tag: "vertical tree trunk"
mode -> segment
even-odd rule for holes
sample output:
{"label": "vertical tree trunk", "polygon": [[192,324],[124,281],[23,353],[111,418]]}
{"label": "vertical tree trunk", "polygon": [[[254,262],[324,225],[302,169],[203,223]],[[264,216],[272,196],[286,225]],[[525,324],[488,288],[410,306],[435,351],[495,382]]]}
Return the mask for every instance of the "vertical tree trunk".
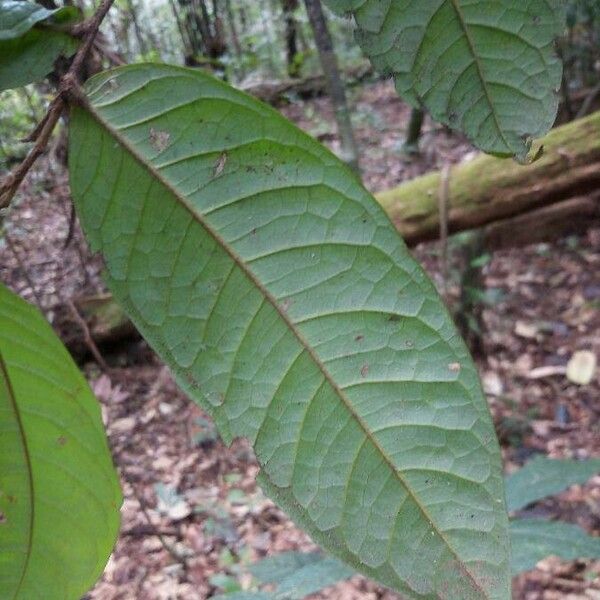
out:
{"label": "vertical tree trunk", "polygon": [[228,22],[231,35],[231,39],[238,64],[238,71],[243,75],[242,61],[243,55],[236,24],[234,11],[231,4],[231,0],[225,0],[225,4]]}
{"label": "vertical tree trunk", "polygon": [[282,0],[282,4],[285,27],[286,56],[287,60],[287,68],[288,76],[292,78],[297,78],[300,76],[301,66],[298,59],[298,24],[294,14],[298,7],[298,0]]}
{"label": "vertical tree trunk", "polygon": [[359,173],[359,166],[358,153],[352,126],[344,87],[340,75],[331,37],[323,11],[320,0],[304,0],[310,23],[313,30],[322,68],[327,81],[328,93],[333,104],[341,145],[341,159]]}
{"label": "vertical tree trunk", "polygon": [[419,152],[419,145],[424,117],[424,112],[422,109],[412,108],[406,136],[403,146],[403,151],[409,154],[415,154]]}
{"label": "vertical tree trunk", "polygon": [[134,31],[140,53],[145,54],[148,52],[148,49],[145,41],[139,24],[137,12],[137,8],[134,4],[133,0],[128,0],[128,10],[130,14],[133,23]]}
{"label": "vertical tree trunk", "polygon": [[174,0],[168,0],[181,38],[184,56],[184,58],[188,56],[192,53],[191,44],[188,33],[185,28],[184,24],[184,20],[180,16],[178,8]]}

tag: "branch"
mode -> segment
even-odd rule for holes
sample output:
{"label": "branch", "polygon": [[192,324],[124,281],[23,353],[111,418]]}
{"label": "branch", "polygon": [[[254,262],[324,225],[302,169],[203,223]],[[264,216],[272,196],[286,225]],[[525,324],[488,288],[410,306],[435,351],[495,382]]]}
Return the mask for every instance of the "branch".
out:
{"label": "branch", "polygon": [[23,161],[12,172],[7,175],[0,185],[0,209],[7,207],[29,171],[39,156],[43,153],[54,130],[66,106],[68,96],[77,85],[77,77],[97,35],[99,27],[115,0],[103,0],[95,14],[87,21],[81,24],[80,30],[83,36],[83,43],[78,50],[68,71],[61,79],[57,95],[51,103],[45,116],[26,141],[35,141],[35,144]]}

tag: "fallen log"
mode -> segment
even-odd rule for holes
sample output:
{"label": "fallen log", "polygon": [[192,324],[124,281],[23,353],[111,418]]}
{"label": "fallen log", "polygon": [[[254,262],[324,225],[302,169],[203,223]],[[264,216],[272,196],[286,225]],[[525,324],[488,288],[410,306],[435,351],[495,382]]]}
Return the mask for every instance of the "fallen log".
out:
{"label": "fallen log", "polygon": [[[482,156],[452,169],[448,176],[448,231],[453,232],[483,227],[483,242],[489,250],[519,246],[555,239],[563,235],[583,230],[593,223],[600,224],[600,111],[588,117],[557,128],[543,140],[545,153],[537,162],[524,167],[511,161]],[[439,230],[438,196],[442,187],[442,173],[436,172],[422,176],[376,196],[395,224],[409,246],[438,238]],[[136,331],[123,310],[108,294],[75,300],[76,307],[87,324],[94,342],[103,349],[129,339],[137,339]],[[74,356],[83,357],[89,352],[77,324],[70,322],[69,311],[60,306],[56,308],[55,326]]]}
{"label": "fallen log", "polygon": [[[513,161],[482,155],[468,162],[452,167],[448,175],[447,187],[448,233],[479,228],[495,222],[514,218],[553,205],[576,199],[585,203],[588,216],[597,216],[597,192],[600,188],[600,111],[587,117],[556,128],[543,139],[544,154],[539,160],[525,167]],[[376,197],[388,214],[409,246],[438,238],[440,226],[438,205],[443,176],[441,172],[433,172],[405,183],[391,190],[379,193]],[[548,220],[538,221],[533,214],[528,222],[536,224],[536,235],[541,236]],[[573,217],[575,213],[566,212],[576,204],[563,204],[561,210],[562,218]],[[553,218],[553,226],[547,225],[549,234],[557,235],[557,219]],[[517,222],[513,221],[505,227],[517,227]],[[503,237],[496,233],[490,239]],[[553,214],[559,214],[555,208]]]}
{"label": "fallen log", "polygon": [[[319,74],[297,79],[290,78],[282,80],[255,82],[240,86],[243,91],[263,101],[273,105],[277,105],[287,101],[290,96],[297,96],[303,99],[317,97],[327,93],[327,87],[324,75]],[[369,65],[361,65],[343,73],[343,79],[349,87],[363,81],[374,72]]]}

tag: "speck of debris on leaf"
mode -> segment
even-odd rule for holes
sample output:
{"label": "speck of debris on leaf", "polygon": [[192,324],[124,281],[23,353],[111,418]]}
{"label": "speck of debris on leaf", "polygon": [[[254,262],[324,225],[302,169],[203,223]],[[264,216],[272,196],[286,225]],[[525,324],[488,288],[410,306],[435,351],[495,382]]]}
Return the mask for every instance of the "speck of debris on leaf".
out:
{"label": "speck of debris on leaf", "polygon": [[0,525],[2,525],[6,523],[7,521],[7,519],[4,513],[2,512],[0,512]]}
{"label": "speck of debris on leaf", "polygon": [[60,446],[64,446],[67,442],[67,438],[64,436],[60,436],[59,438],[58,436],[57,442]]}
{"label": "speck of debris on leaf", "polygon": [[224,151],[219,157],[214,166],[213,176],[216,177],[214,178],[219,177],[222,173],[224,169],[227,162],[227,155]]}
{"label": "speck of debris on leaf", "polygon": [[162,152],[169,146],[171,136],[169,132],[165,131],[157,130],[153,128],[150,128],[150,143],[157,151]]}
{"label": "speck of debris on leaf", "polygon": [[459,372],[461,368],[461,367],[460,363],[456,362],[454,363],[452,363],[448,364],[448,369],[453,372]]}
{"label": "speck of debris on leaf", "polygon": [[369,366],[370,365],[366,364],[364,365],[363,365],[360,371],[360,373],[363,378],[367,376],[369,371]]}

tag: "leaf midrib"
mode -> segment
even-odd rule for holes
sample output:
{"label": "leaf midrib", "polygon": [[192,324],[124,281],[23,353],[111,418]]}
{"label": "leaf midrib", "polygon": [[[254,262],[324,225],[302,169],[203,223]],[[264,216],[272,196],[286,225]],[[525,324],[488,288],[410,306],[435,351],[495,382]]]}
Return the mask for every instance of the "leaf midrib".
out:
{"label": "leaf midrib", "polygon": [[477,53],[476,54],[475,45],[471,37],[468,25],[463,14],[460,4],[460,0],[450,0],[455,11],[460,25],[463,31],[475,64],[480,81],[487,101],[490,107],[490,112],[492,116],[499,135],[506,146],[512,152],[511,146],[505,136],[503,128],[501,126],[496,113],[494,104],[488,88],[487,81],[484,76],[484,71]]}
{"label": "leaf midrib", "polygon": [[[366,437],[373,445],[424,516],[474,585],[487,598],[486,592],[467,567],[443,533],[436,524],[397,468],[393,463],[344,393],[335,381],[312,347],[279,304],[276,298],[263,285],[245,263],[219,234],[203,217],[199,212],[135,147],[120,131],[106,120],[86,97],[76,98],[80,106],[102,127],[154,178],[170,192],[176,200],[181,204],[228,255],[237,266],[268,301],[276,311],[304,349],[309,355],[346,408],[362,429]],[[127,95],[118,100],[123,102]]]}
{"label": "leaf midrib", "polygon": [[9,375],[8,370],[0,349],[0,375],[5,379],[9,400],[12,405],[23,446],[24,453],[27,466],[27,470],[28,486],[30,494],[30,514],[26,554],[26,558],[17,587],[13,596],[13,600],[17,598],[24,582],[32,552],[33,544],[33,535],[35,508],[34,497],[34,486],[31,457],[19,408]]}

